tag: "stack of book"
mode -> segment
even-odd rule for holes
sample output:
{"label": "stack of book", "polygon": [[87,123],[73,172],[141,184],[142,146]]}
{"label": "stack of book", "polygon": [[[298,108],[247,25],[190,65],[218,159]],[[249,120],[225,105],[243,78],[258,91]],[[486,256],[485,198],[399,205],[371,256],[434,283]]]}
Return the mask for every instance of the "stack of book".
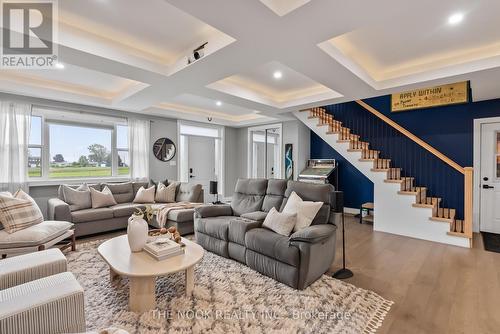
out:
{"label": "stack of book", "polygon": [[180,255],[184,254],[184,250],[179,244],[174,241],[167,238],[157,238],[145,244],[144,251],[145,251],[154,258],[159,261],[163,260]]}

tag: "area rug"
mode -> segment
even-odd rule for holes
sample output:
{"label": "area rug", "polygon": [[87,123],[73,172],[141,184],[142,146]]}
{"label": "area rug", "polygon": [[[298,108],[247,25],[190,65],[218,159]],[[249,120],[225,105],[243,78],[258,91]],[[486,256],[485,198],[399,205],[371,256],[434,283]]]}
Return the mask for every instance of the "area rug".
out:
{"label": "area rug", "polygon": [[86,302],[86,320],[89,331],[112,326],[124,329],[132,333],[340,333],[374,333],[381,324],[392,303],[373,292],[356,287],[325,275],[305,290],[298,291],[265,276],[237,262],[206,252],[202,261],[195,268],[195,286],[192,297],[185,297],[184,272],[158,279],[156,293],[158,306],[156,310],[140,314],[128,311],[128,279],[123,278],[110,282],[108,266],[97,253],[97,247],[103,240],[79,244],[77,251],[68,253],[68,269],[73,272],[84,289]]}

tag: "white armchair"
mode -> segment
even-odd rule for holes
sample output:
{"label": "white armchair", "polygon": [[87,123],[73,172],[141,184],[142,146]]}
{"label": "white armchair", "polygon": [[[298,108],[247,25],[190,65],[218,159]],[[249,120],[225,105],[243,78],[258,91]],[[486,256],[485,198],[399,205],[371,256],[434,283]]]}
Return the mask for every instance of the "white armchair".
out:
{"label": "white armchair", "polygon": [[76,333],[85,331],[84,293],[82,288],[72,273],[66,272],[66,259],[59,249],[52,249],[35,253],[20,256],[0,261],[0,302],[0,333],[22,334],[45,333]]}

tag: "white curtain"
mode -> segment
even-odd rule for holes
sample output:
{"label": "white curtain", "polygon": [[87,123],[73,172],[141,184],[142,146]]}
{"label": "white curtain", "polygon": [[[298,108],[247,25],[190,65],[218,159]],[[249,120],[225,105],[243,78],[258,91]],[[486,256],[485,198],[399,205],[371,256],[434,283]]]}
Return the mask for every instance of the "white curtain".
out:
{"label": "white curtain", "polygon": [[134,180],[148,180],[149,178],[150,130],[150,121],[130,118],[128,119],[129,143],[131,178]]}
{"label": "white curtain", "polygon": [[21,188],[25,191],[28,191],[28,152],[29,136],[31,125],[31,104],[20,103],[9,101],[0,101],[0,191],[7,191],[14,192]]}

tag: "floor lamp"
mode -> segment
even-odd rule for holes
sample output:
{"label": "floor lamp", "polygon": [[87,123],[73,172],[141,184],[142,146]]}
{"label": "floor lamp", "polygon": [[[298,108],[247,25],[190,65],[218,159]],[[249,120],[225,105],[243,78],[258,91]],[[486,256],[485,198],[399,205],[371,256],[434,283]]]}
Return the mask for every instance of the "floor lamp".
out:
{"label": "floor lamp", "polygon": [[335,193],[335,204],[336,208],[335,212],[341,212],[342,230],[342,245],[343,267],[334,273],[333,277],[337,279],[345,279],[349,278],[353,276],[353,272],[346,268],[345,253],[345,228],[344,213],[343,192],[337,191]]}

